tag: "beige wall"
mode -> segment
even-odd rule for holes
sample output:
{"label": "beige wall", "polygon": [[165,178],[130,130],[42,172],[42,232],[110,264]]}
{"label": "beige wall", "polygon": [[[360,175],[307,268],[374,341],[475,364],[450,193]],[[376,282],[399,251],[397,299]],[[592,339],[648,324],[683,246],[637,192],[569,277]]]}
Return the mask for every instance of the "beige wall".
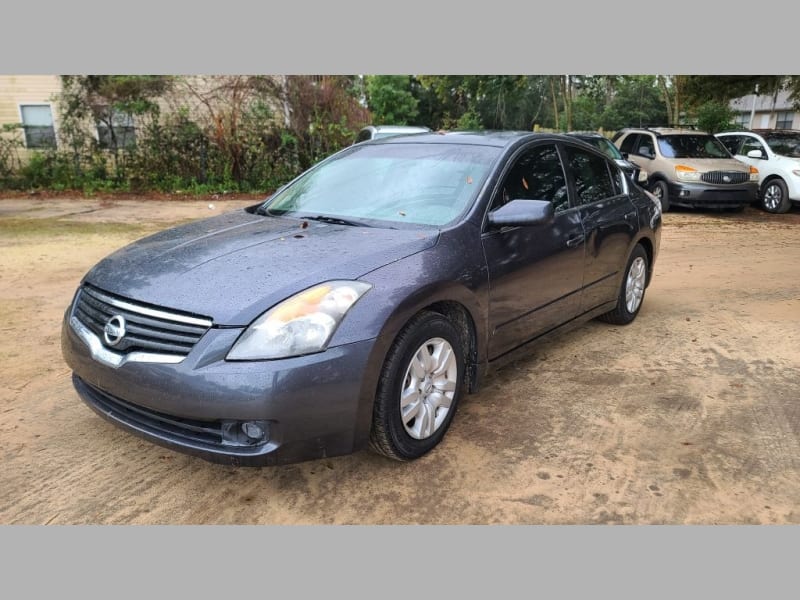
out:
{"label": "beige wall", "polygon": [[[60,77],[56,75],[0,75],[0,125],[17,123],[21,123],[20,105],[29,104],[50,104],[57,137],[58,135],[58,117],[54,97],[61,92],[61,84]],[[20,158],[26,159],[27,151],[22,150]],[[24,141],[24,135],[20,129],[18,136]]]}

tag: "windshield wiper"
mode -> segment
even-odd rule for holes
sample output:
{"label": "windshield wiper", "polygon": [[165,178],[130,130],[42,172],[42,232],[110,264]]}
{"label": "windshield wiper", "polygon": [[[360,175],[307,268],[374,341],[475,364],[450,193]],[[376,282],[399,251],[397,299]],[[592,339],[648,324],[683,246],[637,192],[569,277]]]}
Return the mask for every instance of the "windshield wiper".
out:
{"label": "windshield wiper", "polygon": [[322,215],[311,216],[307,215],[299,215],[295,218],[301,219],[318,221],[333,224],[361,227],[371,227],[363,222],[349,220],[341,218]]}

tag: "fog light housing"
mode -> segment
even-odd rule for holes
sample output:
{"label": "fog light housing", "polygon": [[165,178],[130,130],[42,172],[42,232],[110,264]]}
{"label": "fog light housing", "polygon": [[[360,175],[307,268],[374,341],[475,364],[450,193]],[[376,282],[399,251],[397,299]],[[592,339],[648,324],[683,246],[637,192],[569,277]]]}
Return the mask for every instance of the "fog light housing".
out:
{"label": "fog light housing", "polygon": [[679,196],[684,197],[690,196],[691,192],[688,190],[680,190],[679,195]]}
{"label": "fog light housing", "polygon": [[243,433],[250,439],[255,440],[262,440],[265,436],[265,428],[258,422],[249,421],[241,424],[241,428]]}
{"label": "fog light housing", "polygon": [[260,445],[269,441],[269,426],[267,421],[251,420],[253,421],[224,421],[222,424],[222,440],[223,444],[233,446],[247,446]]}

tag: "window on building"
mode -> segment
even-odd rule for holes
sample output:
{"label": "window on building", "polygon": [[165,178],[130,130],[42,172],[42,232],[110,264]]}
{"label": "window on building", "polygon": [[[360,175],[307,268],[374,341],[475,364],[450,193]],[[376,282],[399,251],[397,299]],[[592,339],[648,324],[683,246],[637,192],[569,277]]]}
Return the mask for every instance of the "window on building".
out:
{"label": "window on building", "polygon": [[20,109],[25,136],[25,143],[27,148],[56,148],[56,139],[52,111],[50,105],[21,105]]}
{"label": "window on building", "polygon": [[776,122],[775,129],[791,129],[793,124],[794,116],[794,111],[779,111],[776,115]]}
{"label": "window on building", "polygon": [[[101,148],[111,149],[118,148],[129,148],[135,146],[136,139],[135,126],[133,119],[131,115],[123,112],[113,111],[114,112],[104,114],[102,118],[98,118],[96,122],[98,137],[98,142]],[[109,121],[111,125],[109,128]]]}
{"label": "window on building", "polygon": [[735,124],[744,128],[750,128],[750,113],[746,112],[741,113],[737,113],[734,119]]}

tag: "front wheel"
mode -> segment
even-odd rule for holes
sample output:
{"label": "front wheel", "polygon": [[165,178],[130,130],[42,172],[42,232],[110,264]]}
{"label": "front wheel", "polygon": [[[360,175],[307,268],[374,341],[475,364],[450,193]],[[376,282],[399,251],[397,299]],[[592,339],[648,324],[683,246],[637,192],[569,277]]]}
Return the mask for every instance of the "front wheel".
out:
{"label": "front wheel", "polygon": [[788,212],[791,206],[791,202],[788,195],[788,190],[784,181],[780,179],[772,179],[762,185],[760,196],[763,209],[771,213],[783,213]]}
{"label": "front wheel", "polygon": [[649,267],[647,253],[641,245],[637,244],[630,256],[627,264],[625,274],[620,289],[616,308],[611,311],[600,316],[599,319],[613,324],[623,325],[628,324],[634,320],[640,309],[643,301],[647,280]]}
{"label": "front wheel", "polygon": [[453,418],[462,388],[465,370],[464,350],[458,330],[446,317],[438,313],[425,311],[413,318],[399,334],[388,354],[380,379],[374,405],[370,444],[374,450],[388,457],[402,461],[416,459],[431,450],[441,441]]}
{"label": "front wheel", "polygon": [[661,203],[662,212],[666,212],[670,209],[669,190],[667,183],[662,180],[656,180],[651,184],[650,191]]}

